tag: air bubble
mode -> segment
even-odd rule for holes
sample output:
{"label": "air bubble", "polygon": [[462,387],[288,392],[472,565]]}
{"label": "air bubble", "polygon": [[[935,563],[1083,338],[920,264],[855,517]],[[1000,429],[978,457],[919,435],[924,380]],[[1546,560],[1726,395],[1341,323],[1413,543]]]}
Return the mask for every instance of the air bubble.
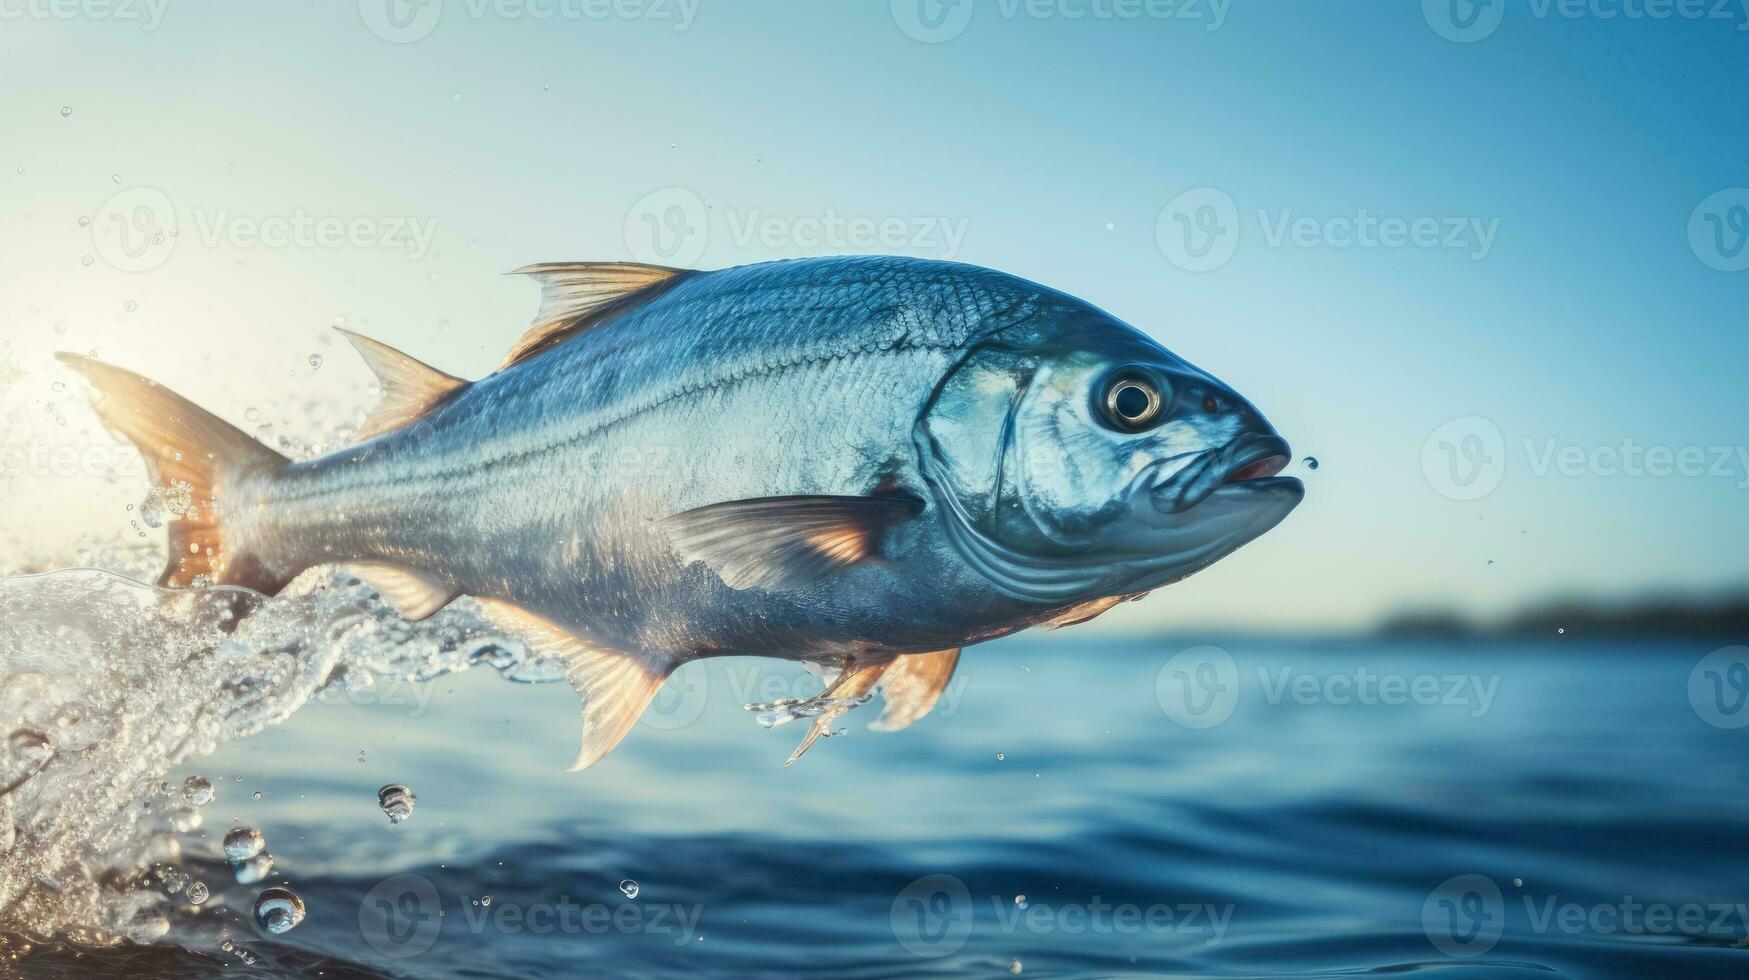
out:
{"label": "air bubble", "polygon": [[1316,457],[1310,456],[1306,456],[1302,462],[1305,468],[1310,471],[1314,471],[1318,469],[1320,465],[1319,461]]}
{"label": "air bubble", "polygon": [[627,879],[620,882],[619,887],[620,891],[629,899],[636,899],[641,889],[635,880]]}

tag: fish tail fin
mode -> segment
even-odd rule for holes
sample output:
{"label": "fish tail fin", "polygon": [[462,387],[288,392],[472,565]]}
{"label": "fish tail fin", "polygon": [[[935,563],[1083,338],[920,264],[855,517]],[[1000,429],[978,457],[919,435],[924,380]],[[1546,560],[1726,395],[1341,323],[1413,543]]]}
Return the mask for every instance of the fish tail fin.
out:
{"label": "fish tail fin", "polygon": [[235,427],[148,378],[81,355],[62,352],[55,357],[83,375],[95,389],[94,406],[104,425],[133,443],[141,453],[154,487],[169,489],[180,498],[169,523],[169,560],[158,584],[165,586],[188,586],[201,577],[214,583],[242,585],[272,594],[286,583],[266,577],[253,557],[238,553],[228,536],[218,505],[223,490],[243,474],[278,469],[289,461]]}

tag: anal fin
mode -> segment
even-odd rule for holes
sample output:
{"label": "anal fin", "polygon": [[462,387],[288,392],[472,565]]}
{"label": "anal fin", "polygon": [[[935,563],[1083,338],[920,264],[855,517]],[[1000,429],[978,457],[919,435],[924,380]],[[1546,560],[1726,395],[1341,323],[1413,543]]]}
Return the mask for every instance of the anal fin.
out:
{"label": "anal fin", "polygon": [[447,582],[427,572],[384,562],[358,562],[345,565],[344,570],[375,590],[406,620],[415,622],[428,618],[461,594]]}
{"label": "anal fin", "polygon": [[869,726],[870,730],[887,732],[900,730],[928,714],[950,682],[961,652],[959,647],[935,652],[900,656],[881,674],[880,683],[886,704],[881,716]]}
{"label": "anal fin", "polygon": [[534,651],[564,661],[567,678],[582,700],[582,735],[579,753],[569,771],[582,771],[602,759],[623,739],[678,664],[669,658],[631,653],[593,643],[552,622],[512,604],[496,600],[480,600],[490,621],[526,642]]}

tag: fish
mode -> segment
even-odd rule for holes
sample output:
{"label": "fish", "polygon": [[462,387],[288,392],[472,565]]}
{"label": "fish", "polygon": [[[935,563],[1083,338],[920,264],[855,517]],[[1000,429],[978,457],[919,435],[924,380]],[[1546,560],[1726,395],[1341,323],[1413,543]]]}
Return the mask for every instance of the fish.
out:
{"label": "fish", "polygon": [[152,481],[187,503],[170,519],[163,587],[240,586],[273,595],[310,568],[333,567],[365,584],[412,622],[467,596],[504,632],[560,664],[582,701],[583,735],[573,771],[597,763],[621,741],[675,669],[700,657],[751,656],[800,661],[823,677],[824,690],[793,713],[813,720],[791,764],[845,712],[881,693],[886,706],[872,728],[899,731],[929,712],[951,679],[963,648],[1030,628],[1078,624],[1209,566],[1279,524],[1304,496],[1286,442],[1247,399],[1132,326],[1077,298],[1016,276],[969,264],[880,255],[782,260],[707,271],[618,262],[537,264],[516,270],[541,284],[538,315],[495,372],[470,382],[354,332],[342,331],[376,375],[381,395],[350,446],[312,459],[290,460],[174,392],[130,371],[73,353],[56,355],[88,380],[101,421],[140,449]]}

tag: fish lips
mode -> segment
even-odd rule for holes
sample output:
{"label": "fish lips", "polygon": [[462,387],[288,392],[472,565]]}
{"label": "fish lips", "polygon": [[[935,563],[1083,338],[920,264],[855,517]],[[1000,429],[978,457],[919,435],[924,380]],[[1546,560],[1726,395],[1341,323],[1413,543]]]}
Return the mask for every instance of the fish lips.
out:
{"label": "fish lips", "polygon": [[1169,475],[1155,480],[1148,488],[1148,496],[1155,510],[1166,515],[1183,514],[1218,493],[1224,496],[1248,495],[1291,496],[1295,505],[1304,494],[1303,484],[1297,478],[1277,476],[1292,457],[1287,441],[1272,433],[1246,433],[1218,448],[1206,451]]}

